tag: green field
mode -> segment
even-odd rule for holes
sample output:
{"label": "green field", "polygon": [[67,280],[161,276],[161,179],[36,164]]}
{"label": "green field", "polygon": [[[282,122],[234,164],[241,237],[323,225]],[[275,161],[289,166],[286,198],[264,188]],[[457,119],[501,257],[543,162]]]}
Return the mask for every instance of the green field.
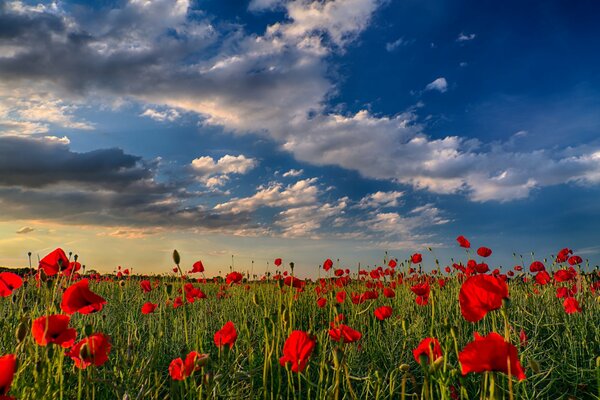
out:
{"label": "green field", "polygon": [[[106,364],[79,369],[59,345],[39,346],[30,333],[32,321],[41,316],[61,313],[62,290],[72,283],[73,277],[56,275],[37,282],[33,276],[26,277],[24,285],[0,301],[2,328],[0,332],[0,355],[16,354],[17,370],[8,394],[19,399],[177,399],[181,398],[314,399],[490,398],[507,399],[598,399],[600,387],[600,293],[591,290],[591,285],[600,278],[596,272],[581,274],[567,284],[554,281],[541,286],[532,279],[522,282],[529,273],[518,273],[508,281],[510,300],[475,323],[467,322],[461,314],[458,298],[463,276],[453,269],[449,275],[442,269],[435,275],[409,271],[409,261],[396,266],[394,274],[374,279],[367,274],[362,281],[355,273],[338,285],[332,271],[320,273],[326,282],[306,282],[302,291],[285,285],[283,280],[245,281],[227,285],[223,281],[199,283],[196,278],[183,279],[176,274],[154,277],[124,276],[120,279],[113,275],[90,280],[90,289],[107,300],[101,311],[84,315],[74,312],[69,325],[77,330],[77,342],[92,333],[101,332],[109,336],[112,346]],[[474,331],[484,335],[496,331],[514,344],[527,378],[520,381],[501,372],[472,373],[462,376],[457,354],[473,339]],[[278,363],[285,340],[293,330],[301,330],[315,336],[316,346],[303,373],[296,373]],[[208,362],[182,381],[172,380],[168,367],[174,359],[185,356],[192,351],[209,354]],[[443,356],[430,365],[417,363],[412,352],[425,337],[435,337],[440,341]],[[363,336],[354,343],[334,342],[328,332],[331,323],[340,312],[345,316],[345,324],[360,332]],[[576,298],[582,310],[568,315],[563,308],[563,300],[556,297],[557,286],[577,286]],[[214,335],[228,320],[234,322],[238,337],[232,348],[215,346]],[[187,281],[207,295],[174,309],[173,302]],[[428,304],[418,305],[410,286],[425,280],[431,280],[431,292]],[[377,291],[379,297],[355,304],[351,301],[353,293],[369,291]],[[391,317],[380,322],[373,311],[384,304],[393,308]],[[159,305],[154,312],[146,315],[140,311],[146,301]],[[151,280],[152,290],[146,294],[139,285],[142,279]],[[395,298],[384,297],[382,288],[394,286]],[[348,294],[340,305],[335,296],[340,290]],[[327,302],[321,309],[315,300],[324,297]],[[442,289],[436,281],[442,276],[447,280]],[[519,338],[522,330],[527,336],[526,344]],[[319,297],[315,290],[317,286],[325,288]],[[559,266],[547,266],[550,272]]]}

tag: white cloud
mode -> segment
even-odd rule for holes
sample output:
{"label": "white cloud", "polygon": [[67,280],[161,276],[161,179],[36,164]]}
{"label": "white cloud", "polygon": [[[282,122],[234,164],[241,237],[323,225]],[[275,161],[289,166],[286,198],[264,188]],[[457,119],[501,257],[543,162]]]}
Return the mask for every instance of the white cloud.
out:
{"label": "white cloud", "polygon": [[403,192],[395,191],[384,192],[382,191],[378,191],[362,198],[359,202],[359,207],[364,208],[373,208],[396,207],[399,205],[399,198],[403,197]]}
{"label": "white cloud", "polygon": [[316,184],[317,178],[311,178],[298,181],[285,187],[280,183],[274,183],[264,187],[259,187],[258,191],[252,196],[243,198],[235,198],[224,203],[217,204],[213,209],[219,211],[225,211],[235,213],[254,211],[262,207],[281,207],[285,208],[296,207],[303,205],[314,204],[317,202],[319,190]]}
{"label": "white cloud", "polygon": [[147,108],[140,116],[144,116],[160,122],[169,121],[174,121],[180,117],[180,115],[178,111],[174,109],[170,109],[162,111],[156,110],[151,108]]}
{"label": "white cloud", "polygon": [[446,92],[448,87],[446,79],[444,77],[440,77],[429,83],[425,88],[425,90],[433,90],[438,91],[442,93]]}
{"label": "white cloud", "polygon": [[290,169],[290,170],[286,172],[281,176],[286,177],[297,177],[303,174],[304,171],[302,169],[298,170],[294,169]]}
{"label": "white cloud", "polygon": [[406,46],[413,43],[415,41],[413,40],[408,40],[403,37],[401,37],[396,40],[392,42],[388,42],[385,47],[388,52],[392,52],[398,48],[402,46]]}
{"label": "white cloud", "polygon": [[225,155],[216,161],[211,156],[205,156],[194,159],[191,164],[192,169],[200,181],[209,187],[216,187],[224,185],[230,178],[232,174],[243,175],[247,173],[258,165],[258,161],[254,159],[241,155],[236,156],[230,155]]}
{"label": "white cloud", "polygon": [[342,198],[335,204],[330,203],[310,205],[300,207],[290,208],[280,212],[274,225],[281,227],[282,231],[281,235],[284,237],[304,237],[309,236],[315,238],[320,238],[316,231],[321,228],[324,222],[329,219],[337,218],[341,218],[347,206],[348,198]]}
{"label": "white cloud", "polygon": [[458,36],[456,40],[458,42],[463,42],[470,41],[476,38],[476,34],[472,33],[470,34],[466,34],[463,32],[461,32]]}

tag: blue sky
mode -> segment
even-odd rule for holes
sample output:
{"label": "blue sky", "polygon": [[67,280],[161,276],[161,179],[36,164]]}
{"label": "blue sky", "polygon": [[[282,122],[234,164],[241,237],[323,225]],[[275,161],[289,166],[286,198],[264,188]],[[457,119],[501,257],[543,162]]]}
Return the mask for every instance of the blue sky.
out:
{"label": "blue sky", "polygon": [[264,265],[275,256],[298,263],[302,275],[314,275],[314,266],[329,256],[349,265],[380,263],[385,251],[399,259],[430,247],[443,263],[465,257],[453,239],[460,234],[495,250],[490,263],[511,267],[514,253],[547,257],[568,245],[594,265],[600,254],[598,227],[600,218],[600,57],[594,49],[600,41],[599,6],[591,1],[502,2],[339,0],[325,2],[266,0],[239,1],[133,0],[93,2],[3,2],[0,10],[0,202],[4,210],[0,223],[1,264],[23,265],[27,250],[38,254],[60,245],[79,254],[98,270],[111,270],[120,263],[148,273],[167,270],[171,248],[182,249],[190,262],[201,258],[213,273],[229,265],[233,254],[244,270],[251,259]]}

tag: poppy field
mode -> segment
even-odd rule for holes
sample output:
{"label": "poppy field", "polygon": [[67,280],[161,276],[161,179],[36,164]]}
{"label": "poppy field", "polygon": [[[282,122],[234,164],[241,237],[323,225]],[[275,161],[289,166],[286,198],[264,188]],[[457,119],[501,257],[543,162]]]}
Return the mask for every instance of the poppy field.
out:
{"label": "poppy field", "polygon": [[0,271],[0,310],[3,318],[0,333],[0,399],[337,399],[600,399],[600,272],[567,247],[545,258],[517,258],[516,265],[502,268],[487,264],[492,250],[486,247],[473,248],[467,239],[459,235],[456,244],[464,249],[464,258],[446,263],[429,251],[414,254],[405,261],[386,257],[372,267],[347,267],[329,258],[314,268],[314,279],[301,279],[294,274],[294,263],[278,257],[264,274],[256,275],[240,268],[216,277],[206,275],[202,261],[187,259],[174,250],[172,269],[159,276],[136,275],[121,266],[109,275],[86,270],[80,258],[59,248],[41,258],[37,268]]}

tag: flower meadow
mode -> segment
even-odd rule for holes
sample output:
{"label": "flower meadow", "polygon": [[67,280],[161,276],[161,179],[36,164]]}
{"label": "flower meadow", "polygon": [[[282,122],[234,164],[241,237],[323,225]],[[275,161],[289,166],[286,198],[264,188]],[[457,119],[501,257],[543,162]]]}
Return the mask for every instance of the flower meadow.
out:
{"label": "flower meadow", "polygon": [[38,268],[0,272],[0,309],[3,317],[0,335],[0,399],[193,399],[214,398],[291,399],[600,399],[600,273],[567,247],[547,259],[517,259],[519,264],[509,268],[492,267],[486,261],[493,251],[487,247],[472,248],[468,240],[460,235],[456,244],[465,250],[464,260],[442,264],[432,251],[416,253],[404,261],[385,257],[378,266],[346,268],[330,258],[314,269],[318,279],[299,279],[294,273],[294,263],[275,258],[273,272],[260,276],[232,269],[226,275],[207,278],[201,261],[184,262],[176,250],[173,254],[174,267],[160,276],[141,276],[120,267],[112,274],[101,275],[85,268],[76,256],[57,249],[41,258]]}

